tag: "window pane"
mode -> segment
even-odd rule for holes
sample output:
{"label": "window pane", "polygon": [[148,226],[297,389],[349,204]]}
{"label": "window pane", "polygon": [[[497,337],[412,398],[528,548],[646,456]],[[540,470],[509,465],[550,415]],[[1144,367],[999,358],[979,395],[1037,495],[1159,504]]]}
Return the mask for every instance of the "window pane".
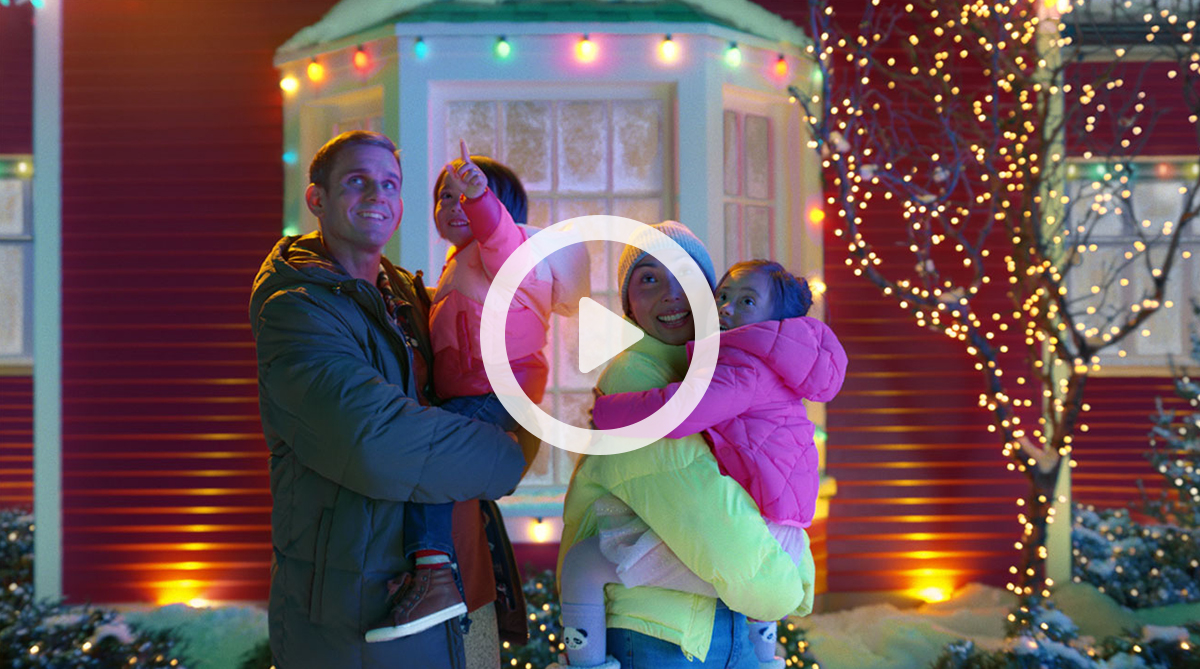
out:
{"label": "window pane", "polygon": [[588,215],[607,214],[607,199],[581,199],[562,199],[557,202],[557,217],[556,221],[560,222],[571,218]]}
{"label": "window pane", "polygon": [[[1176,267],[1165,287],[1164,301],[1174,304],[1171,308],[1161,308],[1130,336],[1136,343],[1135,349],[1139,355],[1178,355],[1191,348],[1185,345],[1188,340],[1186,323],[1192,323],[1192,312],[1184,298],[1183,285],[1190,277],[1191,273],[1187,263]],[[1139,299],[1153,290],[1152,281],[1144,270],[1138,272],[1135,279],[1131,282],[1133,299]],[[1153,265],[1157,267],[1163,262],[1165,250],[1159,249],[1150,252]],[[1143,336],[1142,331],[1149,331],[1149,335]]]}
{"label": "window pane", "polygon": [[724,111],[724,191],[726,195],[737,195],[741,193],[739,175],[738,121],[736,112],[730,111]]}
{"label": "window pane", "polygon": [[614,144],[613,149],[613,192],[646,192],[662,190],[662,148],[661,133],[663,109],[662,102],[657,100],[641,101],[619,101],[613,103]]}
{"label": "window pane", "polygon": [[606,102],[565,102],[559,104],[558,115],[558,176],[559,190],[569,192],[598,192],[607,190],[608,130]]}
{"label": "window pane", "polygon": [[771,239],[771,209],[767,207],[745,206],[744,235],[744,246],[747,259],[773,259]]}
{"label": "window pane", "polygon": [[25,355],[24,344],[25,318],[26,310],[25,300],[26,280],[26,257],[27,243],[0,243],[0,275],[7,278],[0,282],[0,317],[0,356]]}
{"label": "window pane", "polygon": [[550,167],[551,163],[550,131],[552,105],[547,102],[520,101],[505,103],[505,154],[503,162],[517,173],[527,191],[550,191],[552,187]]}
{"label": "window pane", "polygon": [[445,147],[446,152],[445,159],[450,160],[460,157],[459,138],[464,139],[473,155],[497,156],[496,138],[497,134],[496,105],[494,102],[460,101],[448,103],[446,108]]}
{"label": "window pane", "polygon": [[744,141],[745,151],[744,162],[746,173],[745,188],[747,197],[764,200],[771,198],[771,180],[772,174],[770,162],[771,152],[769,119],[761,116],[747,115],[744,120]]}
{"label": "window pane", "polygon": [[724,208],[725,242],[725,260],[727,265],[743,260],[741,240],[742,235],[739,206],[738,204],[727,203]]}
{"label": "window pane", "polygon": [[559,419],[573,426],[590,429],[590,411],[594,403],[594,396],[589,385],[586,392],[574,392],[560,394]]}
{"label": "window pane", "polygon": [[640,198],[636,199],[614,199],[612,214],[632,219],[645,224],[654,224],[663,220],[661,209],[661,200],[657,198]]}
{"label": "window pane", "polygon": [[528,219],[527,223],[535,227],[542,228],[547,227],[557,221],[552,220],[552,201],[545,199],[534,199],[530,198],[528,202]]}
{"label": "window pane", "polygon": [[26,235],[24,199],[25,184],[24,180],[8,179],[0,179],[0,235]]}
{"label": "window pane", "polygon": [[[579,372],[579,318],[558,319],[558,328],[555,334],[558,338],[556,348],[559,352],[556,362],[556,378],[559,384],[558,390],[588,391],[590,399],[590,391],[595,385],[605,365],[586,373]],[[574,424],[568,413],[564,412],[557,417],[565,422]],[[587,427],[586,422],[580,426]],[[565,408],[560,406],[560,410]]]}

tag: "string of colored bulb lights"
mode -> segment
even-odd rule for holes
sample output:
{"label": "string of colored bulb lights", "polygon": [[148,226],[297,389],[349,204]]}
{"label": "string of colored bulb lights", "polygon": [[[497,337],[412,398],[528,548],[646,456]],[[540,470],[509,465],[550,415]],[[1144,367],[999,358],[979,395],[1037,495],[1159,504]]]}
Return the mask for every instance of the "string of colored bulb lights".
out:
{"label": "string of colored bulb lights", "polygon": [[[601,44],[585,32],[573,43],[572,56],[575,61],[585,65],[599,62],[602,54]],[[679,41],[671,33],[666,33],[657,42],[654,49],[655,58],[662,64],[675,65],[682,61],[683,51]],[[328,74],[326,62],[333,54],[321,54],[310,58],[305,70],[305,76],[310,83],[319,84],[327,80]],[[774,58],[767,61],[767,71],[779,81],[786,81],[792,72],[792,60],[784,53],[774,51]],[[492,44],[492,53],[497,60],[506,61],[517,56],[517,48],[507,35],[498,35]],[[735,41],[728,41],[722,52],[722,60],[728,67],[736,69],[746,65],[742,47]],[[354,69],[361,74],[372,70],[374,63],[369,51],[362,45],[357,45],[350,59]],[[412,56],[419,61],[424,61],[435,55],[430,43],[424,36],[416,36],[412,42]],[[290,95],[300,90],[301,78],[289,73],[280,80],[280,88]]]}

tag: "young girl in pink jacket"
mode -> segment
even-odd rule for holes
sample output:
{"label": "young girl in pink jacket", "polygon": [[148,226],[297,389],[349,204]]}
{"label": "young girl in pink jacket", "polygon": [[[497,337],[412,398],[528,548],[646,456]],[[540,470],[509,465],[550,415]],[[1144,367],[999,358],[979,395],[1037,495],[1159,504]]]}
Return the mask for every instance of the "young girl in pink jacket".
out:
{"label": "young girl in pink jacket", "polygon": [[[429,327],[433,353],[432,385],[434,397],[427,398],[443,409],[500,426],[511,433],[521,430],[493,392],[482,362],[480,332],[482,308],[492,280],[506,260],[536,229],[514,223],[514,215],[524,220],[528,202],[519,179],[508,167],[488,158],[470,155],[465,143],[460,141],[461,158],[445,166],[434,187],[434,223],[440,236],[453,244],[432,298]],[[367,642],[380,642],[415,634],[468,611],[453,573],[454,557],[451,529],[452,504],[406,504],[404,517],[405,553],[415,563],[415,573],[390,585],[390,616],[367,630]],[[576,245],[558,253],[536,267],[520,285],[511,304],[504,334],[510,365],[522,389],[535,404],[542,400],[548,377],[548,361],[543,351],[552,310],[566,315],[588,291],[589,272],[586,251]],[[528,461],[537,453],[525,453]]]}
{"label": "young girl in pink jacket", "polygon": [[[795,560],[810,550],[804,533],[794,528],[808,528],[813,521],[819,484],[819,459],[814,439],[815,425],[808,419],[803,401],[829,402],[843,384],[847,356],[832,330],[819,320],[805,316],[813,302],[808,285],[775,262],[756,260],[733,264],[715,289],[721,331],[719,356],[712,381],[694,412],[666,437],[676,439],[702,431],[710,443],[722,472],[738,481],[753,497],[776,538]],[[575,555],[576,548],[600,552],[616,565],[606,577],[590,581],[620,582],[626,585],[653,585],[688,591],[712,589],[688,571],[661,541],[618,521],[618,529],[602,534],[594,546],[578,545],[568,554],[567,561],[597,565],[596,555]],[[678,382],[656,390],[598,396],[592,416],[596,429],[625,427],[648,417],[664,405],[681,386]],[[784,663],[775,657],[775,622],[750,622],[750,633],[761,667],[782,667]],[[584,638],[563,615],[570,667],[605,665],[604,647],[571,651],[573,637]],[[568,608],[564,603],[584,597],[563,579],[564,615]]]}

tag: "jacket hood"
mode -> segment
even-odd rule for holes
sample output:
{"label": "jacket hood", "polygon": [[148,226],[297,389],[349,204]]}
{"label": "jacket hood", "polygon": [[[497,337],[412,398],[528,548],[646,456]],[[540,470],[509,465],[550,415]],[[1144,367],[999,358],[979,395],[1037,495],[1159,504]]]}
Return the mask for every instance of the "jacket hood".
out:
{"label": "jacket hood", "polygon": [[[798,317],[789,319],[763,321],[720,332],[720,345],[722,349],[735,349],[760,359],[783,380],[784,384],[792,388],[798,388],[805,384],[812,385],[814,369],[814,358],[832,359],[835,367],[844,369],[846,356],[842,347],[829,327],[819,320],[809,317]],[[695,343],[689,342],[688,347],[690,354]],[[808,355],[797,353],[801,351],[810,351]]]}
{"label": "jacket hood", "polygon": [[250,306],[251,322],[257,336],[258,317],[263,305],[270,296],[284,289],[306,284],[329,286],[355,281],[337,262],[328,257],[319,230],[302,236],[287,236],[278,241],[261,266],[253,284]]}

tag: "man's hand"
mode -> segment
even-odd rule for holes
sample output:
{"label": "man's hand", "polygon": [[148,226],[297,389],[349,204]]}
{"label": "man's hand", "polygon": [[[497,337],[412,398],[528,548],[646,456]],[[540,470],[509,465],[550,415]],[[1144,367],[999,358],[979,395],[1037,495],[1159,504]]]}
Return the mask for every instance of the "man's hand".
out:
{"label": "man's hand", "polygon": [[464,140],[460,139],[461,158],[453,161],[446,165],[445,169],[448,179],[452,179],[458,183],[465,198],[473,200],[483,194],[487,188],[487,178],[479,167],[471,161],[470,153]]}

